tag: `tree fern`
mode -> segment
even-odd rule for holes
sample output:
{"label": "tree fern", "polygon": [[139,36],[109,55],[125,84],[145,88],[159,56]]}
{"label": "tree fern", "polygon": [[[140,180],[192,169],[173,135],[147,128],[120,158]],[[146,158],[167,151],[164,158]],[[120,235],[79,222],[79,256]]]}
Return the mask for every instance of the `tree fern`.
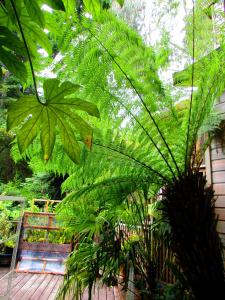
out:
{"label": "tree fern", "polygon": [[[123,166],[130,178],[136,173],[143,184],[146,178],[149,186],[159,179],[157,187],[163,186],[168,187],[165,197],[167,208],[166,214],[172,222],[170,210],[174,212],[173,217],[176,217],[175,207],[178,202],[183,206],[190,205],[194,216],[194,208],[198,209],[198,203],[195,208],[192,201],[193,197],[190,191],[194,188],[194,182],[199,180],[201,176],[196,169],[197,155],[192,156],[198,135],[203,125],[209,124],[208,120],[213,113],[213,105],[224,89],[224,56],[223,43],[221,47],[221,52],[215,51],[210,57],[210,64],[208,59],[199,67],[197,75],[190,70],[196,84],[196,75],[198,76],[197,89],[182,109],[176,97],[167,94],[157,75],[157,67],[153,50],[146,47],[138,35],[117,19],[108,13],[102,13],[100,17],[94,21],[83,17],[81,26],[74,20],[77,30],[71,33],[71,39],[59,68],[65,65],[70,65],[67,72],[59,72],[59,76],[74,76],[83,87],[82,95],[98,104],[103,114],[107,113],[107,118],[116,119],[119,112],[129,120],[126,125],[119,124],[119,143],[113,138],[109,140],[95,136],[93,151],[93,159],[99,149],[124,163],[129,162],[131,167]],[[69,196],[70,202],[76,199],[76,195],[82,196],[84,191],[91,195],[92,191],[95,199],[100,198],[108,174],[103,168],[98,178],[90,185],[80,189]],[[172,235],[174,250],[177,254],[183,268],[192,268],[183,260],[181,252],[177,249],[179,241]],[[207,258],[213,266],[221,265],[220,251],[215,246],[215,262],[212,256]],[[221,270],[217,269],[220,286],[212,279],[213,285],[222,291],[224,287]],[[175,196],[180,188],[190,196],[186,202]],[[113,176],[117,171],[116,160],[111,162],[112,190],[115,184]],[[212,193],[205,202],[205,209],[213,210]],[[219,245],[214,223],[211,228],[213,232],[212,239],[215,245]],[[191,278],[187,273],[187,279],[197,297],[199,297],[198,292]],[[189,230],[191,219],[191,213],[188,220],[182,231]],[[76,187],[68,180],[64,187]],[[174,189],[174,198],[170,197],[167,192]],[[207,282],[207,272],[205,269],[203,282]],[[182,188],[183,182],[187,182],[187,191]],[[139,167],[132,172],[132,165]],[[180,225],[176,224],[176,228],[171,227],[174,232]],[[205,223],[210,215],[205,215]],[[201,215],[196,215],[196,222]],[[108,202],[112,201],[109,194]],[[192,235],[198,235],[193,230]],[[197,175],[190,175],[197,171]],[[209,295],[213,289],[209,288]],[[74,174],[72,180],[76,181]],[[202,185],[198,191],[201,193]],[[65,206],[69,205],[65,201]],[[204,256],[204,252],[199,254]]]}
{"label": "tree fern", "polygon": [[[65,225],[77,232],[83,230],[84,234],[104,231],[104,218],[115,226],[118,218],[113,209],[120,203],[122,210],[131,200],[130,210],[135,213],[130,214],[141,227],[148,218],[148,212],[146,212],[147,200],[152,194],[157,195],[160,187],[164,189],[165,215],[171,226],[171,243],[189,284],[198,300],[201,299],[201,292],[207,300],[207,294],[213,297],[215,291],[224,292],[224,282],[221,251],[214,215],[214,201],[212,189],[205,187],[206,182],[197,168],[197,155],[193,155],[198,135],[203,125],[209,124],[208,119],[212,116],[214,104],[224,89],[224,42],[222,38],[221,51],[215,51],[205,63],[200,63],[198,73],[195,73],[196,65],[187,70],[187,76],[197,88],[192,87],[191,99],[187,99],[186,103],[182,105],[174,93],[169,94],[159,79],[155,52],[146,46],[138,35],[121,21],[108,12],[102,12],[100,16],[93,18],[73,16],[73,30],[66,32],[68,27],[62,28],[64,45],[63,58],[54,69],[62,80],[69,78],[82,86],[77,96],[98,105],[103,121],[98,122],[92,121],[95,128],[92,153],[87,155],[83,152],[81,168],[70,166],[62,155],[48,163],[47,169],[60,170],[71,175],[64,184],[65,190],[73,192],[63,201],[59,215],[65,221]],[[150,274],[146,270],[152,266],[148,243],[145,243],[143,261],[147,261],[146,268],[143,274],[147,280],[147,287],[151,296]],[[79,268],[72,269],[76,260],[72,260],[65,283],[69,282],[79,274]],[[138,220],[134,217],[141,207],[145,207]],[[131,199],[141,191],[143,193],[132,203]],[[198,224],[204,232],[202,239],[198,230]],[[187,241],[190,245],[189,252],[185,252]],[[145,203],[142,197],[145,190]],[[91,223],[82,223],[82,219]],[[41,164],[35,166],[45,168]],[[211,246],[210,251],[204,250]],[[210,262],[204,266],[205,261]],[[194,270],[193,264],[197,266]]]}

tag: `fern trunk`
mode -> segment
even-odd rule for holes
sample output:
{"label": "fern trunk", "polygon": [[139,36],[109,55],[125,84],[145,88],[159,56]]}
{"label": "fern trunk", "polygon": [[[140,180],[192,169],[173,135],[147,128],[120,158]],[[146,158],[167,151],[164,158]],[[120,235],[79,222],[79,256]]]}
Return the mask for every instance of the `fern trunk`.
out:
{"label": "fern trunk", "polygon": [[222,245],[216,229],[217,221],[214,204],[215,202],[214,192],[212,187],[206,187],[206,178],[199,173],[188,172],[189,174],[181,176],[178,180],[167,186],[164,191],[165,209],[165,213],[171,226],[172,232],[171,243],[172,249],[176,255],[189,285],[196,299],[222,299],[225,292],[224,269],[222,251]]}

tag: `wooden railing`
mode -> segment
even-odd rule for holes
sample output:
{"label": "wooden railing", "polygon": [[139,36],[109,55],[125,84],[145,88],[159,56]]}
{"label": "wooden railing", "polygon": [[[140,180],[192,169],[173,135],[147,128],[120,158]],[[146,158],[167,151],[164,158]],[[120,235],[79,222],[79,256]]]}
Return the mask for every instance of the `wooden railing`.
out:
{"label": "wooden railing", "polygon": [[[52,274],[58,274],[65,275],[65,267],[64,263],[66,258],[72,250],[72,246],[71,243],[67,244],[60,244],[56,242],[52,243],[48,241],[48,233],[51,231],[57,231],[62,230],[59,225],[56,221],[55,214],[47,212],[24,212],[22,227],[20,238],[18,258],[18,262],[16,272],[22,272]],[[30,231],[31,233],[36,230],[47,232],[44,241],[34,241],[30,242],[25,240],[26,231]]]}
{"label": "wooden railing", "polygon": [[36,229],[55,230],[60,230],[60,228],[56,223],[55,213],[39,212],[24,212],[23,223],[23,228]]}

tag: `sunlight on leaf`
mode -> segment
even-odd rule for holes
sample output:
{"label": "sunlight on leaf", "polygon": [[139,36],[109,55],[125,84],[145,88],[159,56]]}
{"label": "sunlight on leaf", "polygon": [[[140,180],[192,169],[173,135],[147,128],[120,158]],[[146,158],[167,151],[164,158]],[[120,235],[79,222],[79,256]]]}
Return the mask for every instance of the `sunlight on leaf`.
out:
{"label": "sunlight on leaf", "polygon": [[17,136],[18,146],[21,153],[26,150],[38,134],[40,132],[41,145],[44,159],[47,160],[51,157],[54,147],[57,133],[57,128],[59,129],[61,140],[65,151],[72,161],[79,164],[80,151],[80,147],[75,135],[77,131],[80,135],[82,140],[89,149],[91,149],[93,131],[90,125],[79,116],[75,111],[78,110],[82,110],[91,115],[99,118],[99,111],[95,105],[86,101],[76,98],[65,98],[68,96],[72,96],[81,86],[69,82],[64,82],[60,85],[59,79],[47,79],[43,86],[44,90],[45,102],[41,103],[33,96],[24,96],[10,106],[8,112],[7,125],[7,129],[10,130],[15,127],[20,127]]}

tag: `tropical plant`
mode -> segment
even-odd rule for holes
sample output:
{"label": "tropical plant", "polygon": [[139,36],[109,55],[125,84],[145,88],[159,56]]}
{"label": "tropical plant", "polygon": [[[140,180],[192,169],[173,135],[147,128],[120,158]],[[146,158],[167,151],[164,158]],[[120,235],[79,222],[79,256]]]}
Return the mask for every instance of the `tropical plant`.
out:
{"label": "tropical plant", "polygon": [[[108,202],[119,197],[114,193],[126,185],[130,187],[125,194],[130,195],[145,183],[150,186],[154,183],[157,191],[163,187],[164,213],[171,227],[171,246],[177,257],[188,283],[197,299],[211,299],[223,293],[225,288],[222,252],[222,246],[216,230],[216,218],[214,210],[215,197],[212,188],[207,186],[206,178],[199,172],[202,154],[209,141],[198,154],[195,146],[200,131],[203,126],[208,129],[216,125],[209,122],[210,118],[214,115],[213,107],[215,102],[224,90],[224,39],[221,40],[220,51],[214,51],[199,64],[194,64],[195,52],[195,41],[194,28],[192,37],[193,45],[192,52],[193,62],[187,77],[192,90],[188,101],[183,105],[164,88],[157,75],[157,70],[159,66],[155,65],[154,52],[145,46],[138,35],[109,13],[106,12],[93,21],[83,17],[82,22],[78,24],[75,18],[77,29],[71,33],[65,46],[64,56],[60,63],[60,68],[70,62],[70,68],[58,74],[62,76],[72,76],[72,70],[76,69],[76,76],[78,83],[84,85],[83,96],[95,99],[99,102],[100,111],[110,113],[110,118],[117,119],[118,112],[126,122],[114,127],[110,134],[103,136],[99,140],[96,135],[93,144],[93,152],[101,153],[103,165],[97,159],[98,169],[102,168],[100,175],[93,183],[68,196],[70,203],[77,200],[78,196],[88,198],[96,192],[96,197],[102,197],[104,191],[111,187],[112,191],[108,191],[109,198]],[[104,168],[104,155],[110,157],[109,167]],[[77,178],[75,174],[72,180],[76,189]],[[69,209],[69,200],[65,200],[64,205]],[[192,17],[193,23],[196,18],[193,7]],[[72,41],[77,44],[74,48]]]}
{"label": "tropical plant", "polygon": [[[59,213],[68,228],[80,233],[83,240],[80,250],[74,252],[68,262],[68,273],[65,279],[64,295],[68,292],[78,295],[80,290],[74,280],[85,278],[82,287],[89,285],[90,291],[98,274],[89,274],[97,262],[96,254],[103,249],[100,243],[94,243],[93,235],[104,233],[105,222],[112,225],[114,230],[120,220],[141,225],[144,233],[148,222],[148,199],[156,196],[161,188],[164,205],[164,214],[170,225],[171,231],[171,246],[176,255],[188,283],[197,299],[213,299],[224,293],[225,286],[221,244],[216,229],[216,221],[214,209],[214,194],[212,188],[206,186],[206,180],[199,171],[203,149],[198,154],[195,145],[202,127],[209,129],[215,126],[209,120],[214,115],[213,106],[224,90],[224,36],[220,40],[220,51],[214,51],[200,63],[195,63],[195,5],[192,12],[192,65],[185,73],[185,78],[178,78],[178,82],[185,80],[192,87],[189,99],[181,103],[180,98],[160,81],[158,75],[159,63],[153,49],[146,47],[140,36],[109,12],[103,10],[100,15],[94,11],[92,16],[72,15],[71,21],[62,26],[61,46],[62,58],[55,66],[55,70],[62,82],[69,78],[79,86],[79,99],[85,99],[96,104],[105,120],[97,122],[93,121],[96,128],[93,143],[93,155],[89,156],[83,148],[81,159],[83,163],[80,169],[70,165],[67,159],[61,154],[55,160],[51,160],[46,168],[58,169],[71,175],[65,184],[70,185],[69,190],[77,189],[64,200]],[[154,287],[151,286],[154,269],[152,262],[149,234],[147,229],[144,243],[137,255],[131,256],[137,259],[132,261],[133,265],[140,266],[141,272],[145,279],[149,298],[153,296]],[[59,103],[51,103],[47,86],[44,93],[48,103],[42,111],[54,111]],[[47,154],[62,148],[62,143],[58,142],[54,150],[52,144],[48,146],[50,139],[46,139],[47,144],[43,143]],[[26,153],[39,155],[41,149],[34,146],[29,148]],[[61,89],[55,79],[48,82]],[[40,113],[43,103],[37,103],[37,109]],[[80,262],[87,261],[87,269]],[[123,210],[119,215],[117,208]],[[67,150],[73,151],[68,144]],[[39,167],[43,167],[43,163],[39,163]],[[130,216],[126,220],[126,213]],[[17,106],[22,107],[18,101]]]}
{"label": "tropical plant", "polygon": [[[44,99],[39,94],[33,63],[38,55],[38,45],[46,49],[50,55],[52,52],[52,46],[48,38],[43,29],[47,23],[43,12],[36,1],[20,1],[8,0],[1,3],[0,9],[1,21],[1,45],[0,49],[1,53],[1,60],[5,67],[16,75],[24,84],[27,80],[27,69],[25,65],[25,61],[29,62],[31,76],[34,86],[35,96],[23,96],[16,102],[10,106],[8,113],[7,126],[8,130],[20,126],[17,136],[18,144],[20,151],[23,152],[32,142],[39,132],[41,133],[41,142],[44,160],[48,160],[54,147],[56,134],[60,131],[61,138],[65,151],[72,160],[78,163],[79,159],[80,146],[73,132],[78,131],[87,147],[91,148],[92,142],[92,129],[89,124],[76,114],[74,110],[82,110],[95,117],[99,117],[99,113],[97,107],[93,104],[79,98],[73,94],[78,91],[81,87],[77,85],[67,82],[60,83],[57,79],[51,79],[45,80],[43,84],[44,94]],[[65,11],[69,13],[71,9],[72,1],[67,1],[65,7],[62,1],[59,1]],[[62,9],[51,1],[47,3],[58,9]],[[68,102],[65,97],[73,95]],[[93,1],[87,1],[86,6],[88,6]],[[69,120],[66,125],[65,119]],[[37,59],[36,63],[41,60]],[[15,30],[17,34],[13,34]]]}

